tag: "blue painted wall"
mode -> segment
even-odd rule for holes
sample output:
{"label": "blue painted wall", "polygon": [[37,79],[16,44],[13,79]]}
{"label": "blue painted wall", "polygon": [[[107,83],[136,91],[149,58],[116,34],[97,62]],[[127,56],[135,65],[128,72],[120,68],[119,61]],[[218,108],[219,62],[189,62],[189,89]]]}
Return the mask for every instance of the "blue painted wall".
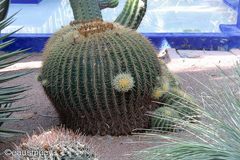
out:
{"label": "blue painted wall", "polygon": [[[229,50],[232,48],[240,48],[240,14],[238,14],[237,25],[225,25],[223,24],[219,26],[222,33],[144,33],[143,35],[150,39],[154,46],[159,50],[163,50],[168,47],[179,49],[183,49],[200,50],[204,49],[207,50]],[[52,36],[52,34],[15,34],[2,41],[6,41],[13,38],[15,39],[15,43],[12,44],[4,49],[4,51],[12,51],[16,50],[20,48],[22,49],[31,48],[30,52],[39,52],[43,51],[44,46],[47,42],[48,38]],[[240,13],[240,7],[238,7],[238,13]]]}
{"label": "blue painted wall", "polygon": [[11,3],[24,4],[37,4],[41,2],[43,0],[11,0]]}
{"label": "blue painted wall", "polygon": [[[44,46],[49,38],[53,35],[51,34],[14,34],[3,40],[3,42],[7,41],[11,39],[14,39],[15,41],[14,43],[4,48],[3,51],[14,51],[18,49],[22,49],[31,48],[28,52],[41,52],[43,50]],[[4,35],[6,34],[2,34],[2,36]]]}
{"label": "blue painted wall", "polygon": [[238,8],[239,0],[222,0],[223,2],[224,3],[230,7],[231,8],[235,10],[236,11],[238,11]]}
{"label": "blue painted wall", "polygon": [[[150,40],[157,49],[158,50],[163,50],[169,47],[180,49],[203,50],[201,49],[210,50],[229,50],[232,48],[240,48],[240,33],[238,34],[216,33],[144,33],[143,35],[150,39]],[[13,38],[15,39],[15,43],[12,44],[4,49],[4,51],[12,51],[16,50],[20,48],[24,49],[29,48],[33,48],[28,52],[41,52],[43,49],[46,42],[52,35],[53,34],[14,34],[3,41],[6,41]],[[236,26],[232,26],[235,27],[236,29]]]}

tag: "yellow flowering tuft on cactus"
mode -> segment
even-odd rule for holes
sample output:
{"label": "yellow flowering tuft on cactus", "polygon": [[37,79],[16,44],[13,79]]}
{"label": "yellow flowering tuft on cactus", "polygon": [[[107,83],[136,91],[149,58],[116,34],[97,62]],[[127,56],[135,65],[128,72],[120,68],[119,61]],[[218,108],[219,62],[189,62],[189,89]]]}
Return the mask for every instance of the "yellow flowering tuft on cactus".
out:
{"label": "yellow flowering tuft on cactus", "polygon": [[45,86],[46,86],[48,82],[45,78],[42,82],[42,85]]}
{"label": "yellow flowering tuft on cactus", "polygon": [[167,115],[171,115],[173,113],[169,110],[165,110],[164,113]]}
{"label": "yellow flowering tuft on cactus", "polygon": [[169,89],[169,85],[170,84],[166,83],[165,84],[164,83],[162,87],[163,91],[167,91]]}
{"label": "yellow flowering tuft on cactus", "polygon": [[163,96],[163,94],[167,92],[169,89],[169,84],[167,80],[162,80],[162,83],[161,81],[158,77],[157,79],[159,83],[160,84],[156,86],[153,90],[152,94],[152,98],[157,99],[158,99]]}
{"label": "yellow flowering tuft on cactus", "polygon": [[157,99],[161,97],[165,91],[160,87],[155,87],[152,94],[152,98]]}
{"label": "yellow flowering tuft on cactus", "polygon": [[120,92],[126,92],[133,88],[134,86],[134,80],[132,76],[130,75],[132,74],[122,73],[120,74],[118,74],[113,80],[113,85],[114,89],[115,89]]}

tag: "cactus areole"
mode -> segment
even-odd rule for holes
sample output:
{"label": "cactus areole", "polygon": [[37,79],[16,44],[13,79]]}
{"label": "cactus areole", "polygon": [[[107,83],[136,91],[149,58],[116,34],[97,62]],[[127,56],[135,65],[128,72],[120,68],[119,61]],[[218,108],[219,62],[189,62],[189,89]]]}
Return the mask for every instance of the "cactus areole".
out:
{"label": "cactus areole", "polygon": [[104,135],[108,134],[115,135],[123,135],[130,134],[135,128],[147,128],[150,124],[149,117],[144,114],[148,111],[157,109],[151,105],[151,97],[153,89],[157,83],[157,79],[161,74],[161,68],[157,58],[155,49],[147,39],[138,33],[117,23],[102,22],[100,9],[96,0],[70,0],[76,20],[70,23],[70,25],[62,28],[51,37],[45,47],[43,55],[43,65],[41,79],[44,81],[43,86],[46,93],[59,115],[61,121],[65,126],[74,130],[78,129],[85,134],[95,135],[96,134]]}

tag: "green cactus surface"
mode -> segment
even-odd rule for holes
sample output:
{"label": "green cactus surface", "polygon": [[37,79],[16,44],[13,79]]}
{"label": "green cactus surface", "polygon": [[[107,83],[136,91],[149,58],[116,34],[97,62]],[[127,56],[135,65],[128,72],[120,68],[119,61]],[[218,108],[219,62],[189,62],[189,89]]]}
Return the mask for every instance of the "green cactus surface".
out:
{"label": "green cactus surface", "polygon": [[70,3],[73,10],[74,18],[76,20],[85,20],[97,18],[102,18],[102,16],[97,0],[69,0]]}
{"label": "green cactus surface", "polygon": [[71,160],[69,159],[76,160],[98,160],[99,158],[94,152],[93,148],[91,144],[85,141],[85,137],[70,130],[62,128],[58,129],[57,128],[53,128],[50,130],[44,131],[43,129],[39,129],[41,134],[37,135],[35,134],[32,136],[27,135],[28,139],[22,139],[20,145],[15,145],[15,150],[19,152],[22,151],[22,154],[13,154],[10,159],[19,160],[25,160],[29,159],[40,160]]}
{"label": "green cactus surface", "polygon": [[171,108],[167,107],[161,107],[157,109],[156,109],[153,114],[152,121],[152,125],[153,129],[156,129],[162,131],[175,131],[176,127],[174,122],[175,121],[169,120],[173,118],[175,119],[179,119],[180,117],[177,111]]}
{"label": "green cactus surface", "polygon": [[[102,18],[101,10],[107,8],[113,8],[117,6],[119,2],[118,0],[70,0],[70,3],[73,10],[74,18],[77,21],[82,20],[86,20],[98,18]],[[147,8],[147,0],[127,0],[124,7],[122,11],[119,15],[114,22],[119,24],[127,28],[129,28],[135,30],[138,28],[146,12]]]}
{"label": "green cactus surface", "polygon": [[107,8],[113,8],[118,6],[119,2],[118,0],[97,0],[100,10]]}
{"label": "green cactus surface", "polygon": [[[114,23],[102,22],[91,22],[91,23],[71,25],[63,28],[57,32],[50,38],[43,54],[43,65],[41,78],[44,83],[43,87],[56,109],[60,116],[61,122],[69,128],[75,130],[79,128],[83,133],[92,135],[99,134],[104,135],[108,134],[115,135],[119,135],[130,134],[134,128],[145,128],[149,127],[149,117],[145,115],[146,111],[155,110],[151,105],[151,97],[152,91],[157,83],[157,78],[161,73],[161,67],[157,59],[156,52],[150,41],[138,33]],[[127,74],[125,77],[115,78],[122,74]],[[122,85],[116,88],[116,83]]]}

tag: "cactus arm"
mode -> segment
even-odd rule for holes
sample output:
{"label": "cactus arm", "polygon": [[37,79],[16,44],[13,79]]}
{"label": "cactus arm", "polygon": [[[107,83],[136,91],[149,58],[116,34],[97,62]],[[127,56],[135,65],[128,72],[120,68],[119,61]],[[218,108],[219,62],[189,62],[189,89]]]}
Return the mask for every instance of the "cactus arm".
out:
{"label": "cactus arm", "polygon": [[147,0],[127,0],[127,1],[124,7],[122,12],[120,14],[116,19],[114,22],[118,23],[126,27],[136,30],[139,26],[145,14],[147,7]]}
{"label": "cactus arm", "polygon": [[98,5],[97,0],[70,0],[70,2],[73,12],[75,21],[76,20],[86,20],[98,18],[102,18],[102,15],[100,9]]}
{"label": "cactus arm", "polygon": [[118,6],[119,2],[118,0],[97,0],[100,10],[107,8],[113,8]]}

